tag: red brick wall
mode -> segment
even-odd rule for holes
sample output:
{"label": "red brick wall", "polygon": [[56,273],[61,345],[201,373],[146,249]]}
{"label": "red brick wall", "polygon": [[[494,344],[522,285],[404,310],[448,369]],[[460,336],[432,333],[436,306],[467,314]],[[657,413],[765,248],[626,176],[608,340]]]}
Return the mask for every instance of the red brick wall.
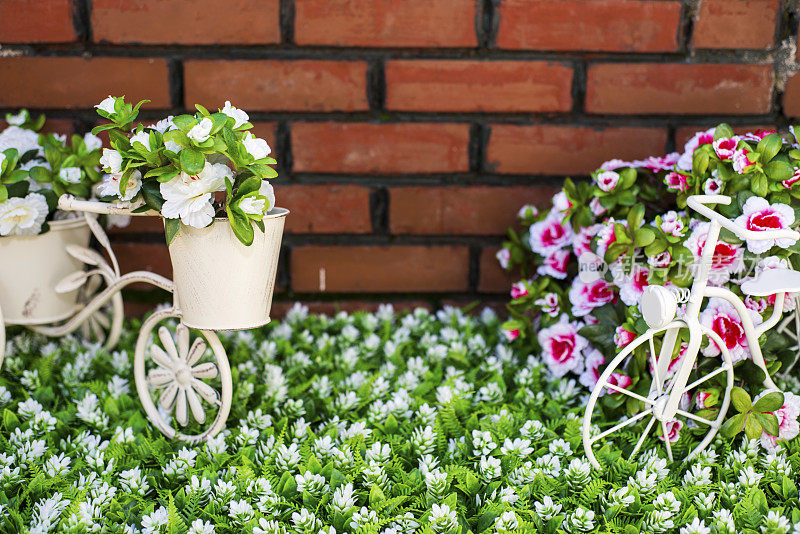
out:
{"label": "red brick wall", "polygon": [[[330,311],[336,301],[349,308],[387,299],[416,305],[503,299],[508,281],[492,257],[520,205],[528,201],[545,206],[564,175],[582,176],[609,157],[633,158],[670,151],[683,143],[689,131],[725,120],[738,127],[776,125],[785,127],[792,116],[800,116],[800,75],[794,76],[798,15],[796,1],[760,0],[199,0],[1,0],[0,37],[0,108],[10,111],[20,106],[45,110],[63,126],[82,132],[96,121],[91,106],[110,93],[150,99],[144,119],[180,112],[197,101],[211,108],[229,100],[248,111],[279,156],[280,177],[276,184],[279,202],[290,209],[278,300],[307,299]],[[149,268],[170,274],[158,220],[141,220],[113,236],[124,269]]]}

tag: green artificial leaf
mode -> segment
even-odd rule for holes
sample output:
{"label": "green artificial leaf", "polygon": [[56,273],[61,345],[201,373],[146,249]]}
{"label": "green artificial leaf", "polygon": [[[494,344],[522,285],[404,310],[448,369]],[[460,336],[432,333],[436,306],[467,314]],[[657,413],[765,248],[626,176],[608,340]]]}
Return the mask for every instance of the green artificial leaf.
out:
{"label": "green artificial leaf", "polygon": [[704,175],[708,167],[709,161],[709,156],[707,152],[703,150],[696,150],[693,155],[692,160],[692,170],[695,175],[700,177]]}
{"label": "green artificial leaf", "polygon": [[767,177],[761,171],[756,171],[751,174],[751,188],[753,192],[757,195],[763,197],[767,195],[769,186]]}
{"label": "green artificial leaf", "polygon": [[747,437],[752,440],[757,439],[762,435],[763,429],[757,418],[751,415],[746,418],[744,430]]}
{"label": "green artificial leaf", "polygon": [[784,403],[784,394],[780,391],[770,391],[755,402],[752,407],[754,411],[764,413],[776,411],[782,407]]}
{"label": "green artificial leaf", "polygon": [[180,161],[182,170],[190,175],[197,175],[202,171],[205,165],[206,161],[203,153],[198,150],[191,148],[184,148],[180,154]]}
{"label": "green artificial leaf", "polygon": [[164,218],[165,230],[165,234],[167,246],[172,243],[180,228],[180,220],[176,219]]}
{"label": "green artificial leaf", "polygon": [[757,420],[761,427],[765,431],[769,434],[773,436],[778,436],[780,428],[779,423],[777,418],[774,414],[770,413],[753,413],[753,417]]}
{"label": "green artificial leaf", "polygon": [[750,396],[743,388],[736,386],[731,390],[731,398],[733,406],[738,412],[743,413],[749,412],[752,407],[752,401]]}
{"label": "green artificial leaf", "polygon": [[720,139],[728,139],[733,137],[734,133],[732,129],[729,125],[725,123],[721,123],[715,130],[713,139],[716,141]]}
{"label": "green artificial leaf", "polygon": [[745,413],[740,413],[731,417],[724,422],[720,430],[723,436],[730,438],[741,432],[744,426],[747,416]]}
{"label": "green artificial leaf", "polygon": [[764,171],[771,180],[776,181],[783,181],[792,178],[794,171],[793,166],[787,162],[779,160],[772,160],[764,166]]}
{"label": "green artificial leaf", "polygon": [[761,163],[768,163],[781,149],[783,142],[780,136],[776,133],[773,133],[766,136],[759,141],[756,149],[761,155]]}
{"label": "green artificial leaf", "polygon": [[652,229],[645,227],[635,230],[635,234],[634,247],[645,247],[651,244],[655,239],[655,233]]}

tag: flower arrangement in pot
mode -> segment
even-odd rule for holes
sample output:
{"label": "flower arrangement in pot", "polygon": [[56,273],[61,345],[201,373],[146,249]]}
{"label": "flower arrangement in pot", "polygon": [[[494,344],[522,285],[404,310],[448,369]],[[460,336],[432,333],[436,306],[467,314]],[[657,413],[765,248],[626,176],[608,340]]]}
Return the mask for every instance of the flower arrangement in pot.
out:
{"label": "flower arrangement in pot", "polygon": [[135,124],[142,101],[135,105],[125,102],[124,97],[109,97],[96,106],[98,114],[111,122],[94,128],[93,133],[108,132],[110,148],[104,149],[100,161],[106,174],[97,189],[100,199],[139,212],[155,213],[163,217],[177,291],[180,295],[184,324],[194,328],[221,330],[253,328],[269,322],[269,313],[286,210],[276,207],[273,189],[268,180],[277,176],[267,141],[254,137],[247,113],[226,103],[223,108],[213,113],[197,104],[198,113],[170,116],[151,125]]}
{"label": "flower arrangement in pot", "polygon": [[59,196],[66,193],[82,198],[90,198],[93,186],[102,178],[98,168],[102,141],[90,132],[84,136],[72,135],[68,142],[66,135],[36,133],[45,123],[45,116],[34,117],[24,108],[19,113],[5,115],[9,126],[0,133],[0,259],[0,308],[6,322],[20,324],[41,324],[61,320],[74,313],[78,290],[55,294],[53,288],[63,277],[83,267],[83,263],[66,252],[69,245],[88,246],[90,231],[86,220],[56,209]]}
{"label": "flower arrangement in pot", "polygon": [[[637,161],[609,160],[591,174],[591,181],[567,181],[546,212],[527,205],[519,211],[522,232],[511,231],[497,258],[504,268],[518,270],[523,278],[511,287],[510,318],[503,331],[513,342],[539,355],[554,377],[572,376],[590,390],[611,360],[649,328],[638,307],[648,286],[665,286],[686,297],[703,253],[710,225],[706,218],[686,208],[690,195],[726,195],[734,199],[729,205],[719,204],[713,209],[749,231],[795,229],[800,221],[800,149],[795,132],[784,140],[777,132],[760,131],[738,135],[724,123],[716,128],[694,134],[681,152]],[[703,303],[698,322],[726,345],[722,348],[714,341],[704,342],[692,376],[699,376],[719,366],[723,350],[731,356],[735,380],[733,412],[729,412],[721,431],[727,437],[743,432],[773,451],[780,440],[797,437],[800,397],[788,391],[798,391],[796,362],[800,353],[797,330],[773,329],[759,343],[770,374],[777,376],[785,394],[770,393],[762,384],[765,375],[753,361],[740,313],[729,301],[712,296]],[[777,304],[775,296],[758,297],[744,292],[741,285],[773,269],[800,268],[800,244],[787,239],[743,240],[725,229],[713,251],[709,284],[730,291],[741,300],[754,324],[768,323]],[[724,385],[712,379],[688,392],[680,407],[687,414],[713,419],[719,414]],[[611,378],[616,388],[641,393],[653,374],[646,360],[636,360]],[[700,440],[701,430],[689,417],[668,422],[667,434],[659,437],[686,451]],[[601,395],[598,402],[610,422],[633,416],[639,408],[624,395],[610,390]],[[680,365],[686,342],[682,337],[667,371],[669,379]],[[798,295],[789,293],[777,313],[795,311]]]}

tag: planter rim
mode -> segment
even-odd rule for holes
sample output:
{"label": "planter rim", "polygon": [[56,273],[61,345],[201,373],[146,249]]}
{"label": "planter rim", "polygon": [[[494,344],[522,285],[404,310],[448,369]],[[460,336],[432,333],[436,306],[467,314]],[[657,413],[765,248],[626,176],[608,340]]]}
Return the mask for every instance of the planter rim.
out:
{"label": "planter rim", "polygon": [[13,235],[0,237],[0,240],[17,239],[29,239],[39,237],[48,233],[78,228],[87,225],[86,221],[81,217],[78,218],[54,221],[47,221],[50,228],[49,232],[36,234],[37,235]]}

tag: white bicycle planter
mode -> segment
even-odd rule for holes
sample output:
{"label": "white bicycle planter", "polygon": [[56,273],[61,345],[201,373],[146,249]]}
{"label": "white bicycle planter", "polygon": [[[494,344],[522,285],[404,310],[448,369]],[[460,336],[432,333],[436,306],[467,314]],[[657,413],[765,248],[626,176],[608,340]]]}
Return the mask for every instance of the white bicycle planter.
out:
{"label": "white bicycle planter", "polygon": [[[136,271],[121,275],[115,261],[113,278],[81,311],[79,315],[89,316],[118,297],[121,289],[133,283],[146,283],[171,292],[174,298],[170,308],[154,312],[142,324],[135,348],[134,374],[138,396],[150,421],[167,437],[196,442],[213,436],[224,428],[232,403],[232,385],[231,370],[225,350],[214,331],[252,329],[268,323],[284,223],[288,210],[275,208],[264,216],[265,232],[257,230],[253,244],[247,248],[239,242],[226,222],[199,229],[182,226],[169,248],[175,281],[147,271]],[[69,196],[61,196],[59,206],[62,210],[101,214],[156,215],[152,212],[138,213],[106,203],[79,200]],[[184,433],[170,423],[171,415],[182,428],[192,424],[193,433]],[[175,335],[163,323],[178,318]],[[205,414],[210,409],[217,412],[210,422]],[[209,348],[212,356],[210,361],[205,357]]]}
{"label": "white bicycle planter", "polygon": [[[722,228],[726,228],[743,240],[800,239],[800,234],[792,230],[780,230],[757,232],[747,230],[709,208],[705,204],[730,204],[731,197],[719,195],[696,195],[688,198],[687,205],[711,221],[700,264],[689,292],[674,291],[662,286],[647,286],[639,307],[650,329],[627,345],[608,365],[599,378],[586,406],[583,424],[583,445],[588,458],[595,467],[600,467],[593,448],[595,444],[631,431],[638,425],[642,430],[629,456],[634,458],[652,432],[663,443],[670,461],[674,460],[670,434],[671,425],[691,425],[706,432],[701,442],[686,455],[686,460],[700,452],[711,442],[722,425],[729,406],[734,377],[733,364],[730,353],[720,336],[699,322],[703,299],[716,296],[731,303],[740,317],[746,337],[752,360],[765,374],[764,386],[769,389],[778,389],[769,374],[758,341],[759,336],[774,327],[781,319],[786,293],[800,292],[800,272],[790,269],[774,269],[762,272],[761,276],[742,284],[741,289],[746,294],[757,297],[775,296],[774,311],[768,319],[758,326],[754,324],[744,303],[731,290],[708,285],[714,251]],[[593,420],[600,418],[598,399],[606,393],[621,393],[635,413],[619,423],[598,433],[593,433]],[[723,388],[718,415],[712,419],[699,415],[695,402],[686,405],[685,395],[714,379]],[[711,340],[720,348],[720,360],[714,369],[698,369],[694,380],[689,383],[700,349]],[[642,378],[630,389],[618,386],[613,377],[635,366],[650,367],[650,373],[639,373]],[[679,301],[686,301],[686,311],[680,318],[676,318]],[[795,318],[789,317],[780,326],[786,330]]]}
{"label": "white bicycle planter", "polygon": [[[109,350],[118,342],[121,333],[124,314],[122,297],[117,293],[111,294],[109,306],[91,306],[90,302],[104,284],[108,287],[119,275],[119,267],[104,231],[93,215],[86,214],[78,218],[50,222],[50,232],[33,236],[7,236],[0,239],[0,365],[2,365],[5,349],[5,326],[20,325],[48,336],[62,336],[82,328],[85,336],[103,344]],[[92,233],[108,254],[111,264],[88,246]]]}

